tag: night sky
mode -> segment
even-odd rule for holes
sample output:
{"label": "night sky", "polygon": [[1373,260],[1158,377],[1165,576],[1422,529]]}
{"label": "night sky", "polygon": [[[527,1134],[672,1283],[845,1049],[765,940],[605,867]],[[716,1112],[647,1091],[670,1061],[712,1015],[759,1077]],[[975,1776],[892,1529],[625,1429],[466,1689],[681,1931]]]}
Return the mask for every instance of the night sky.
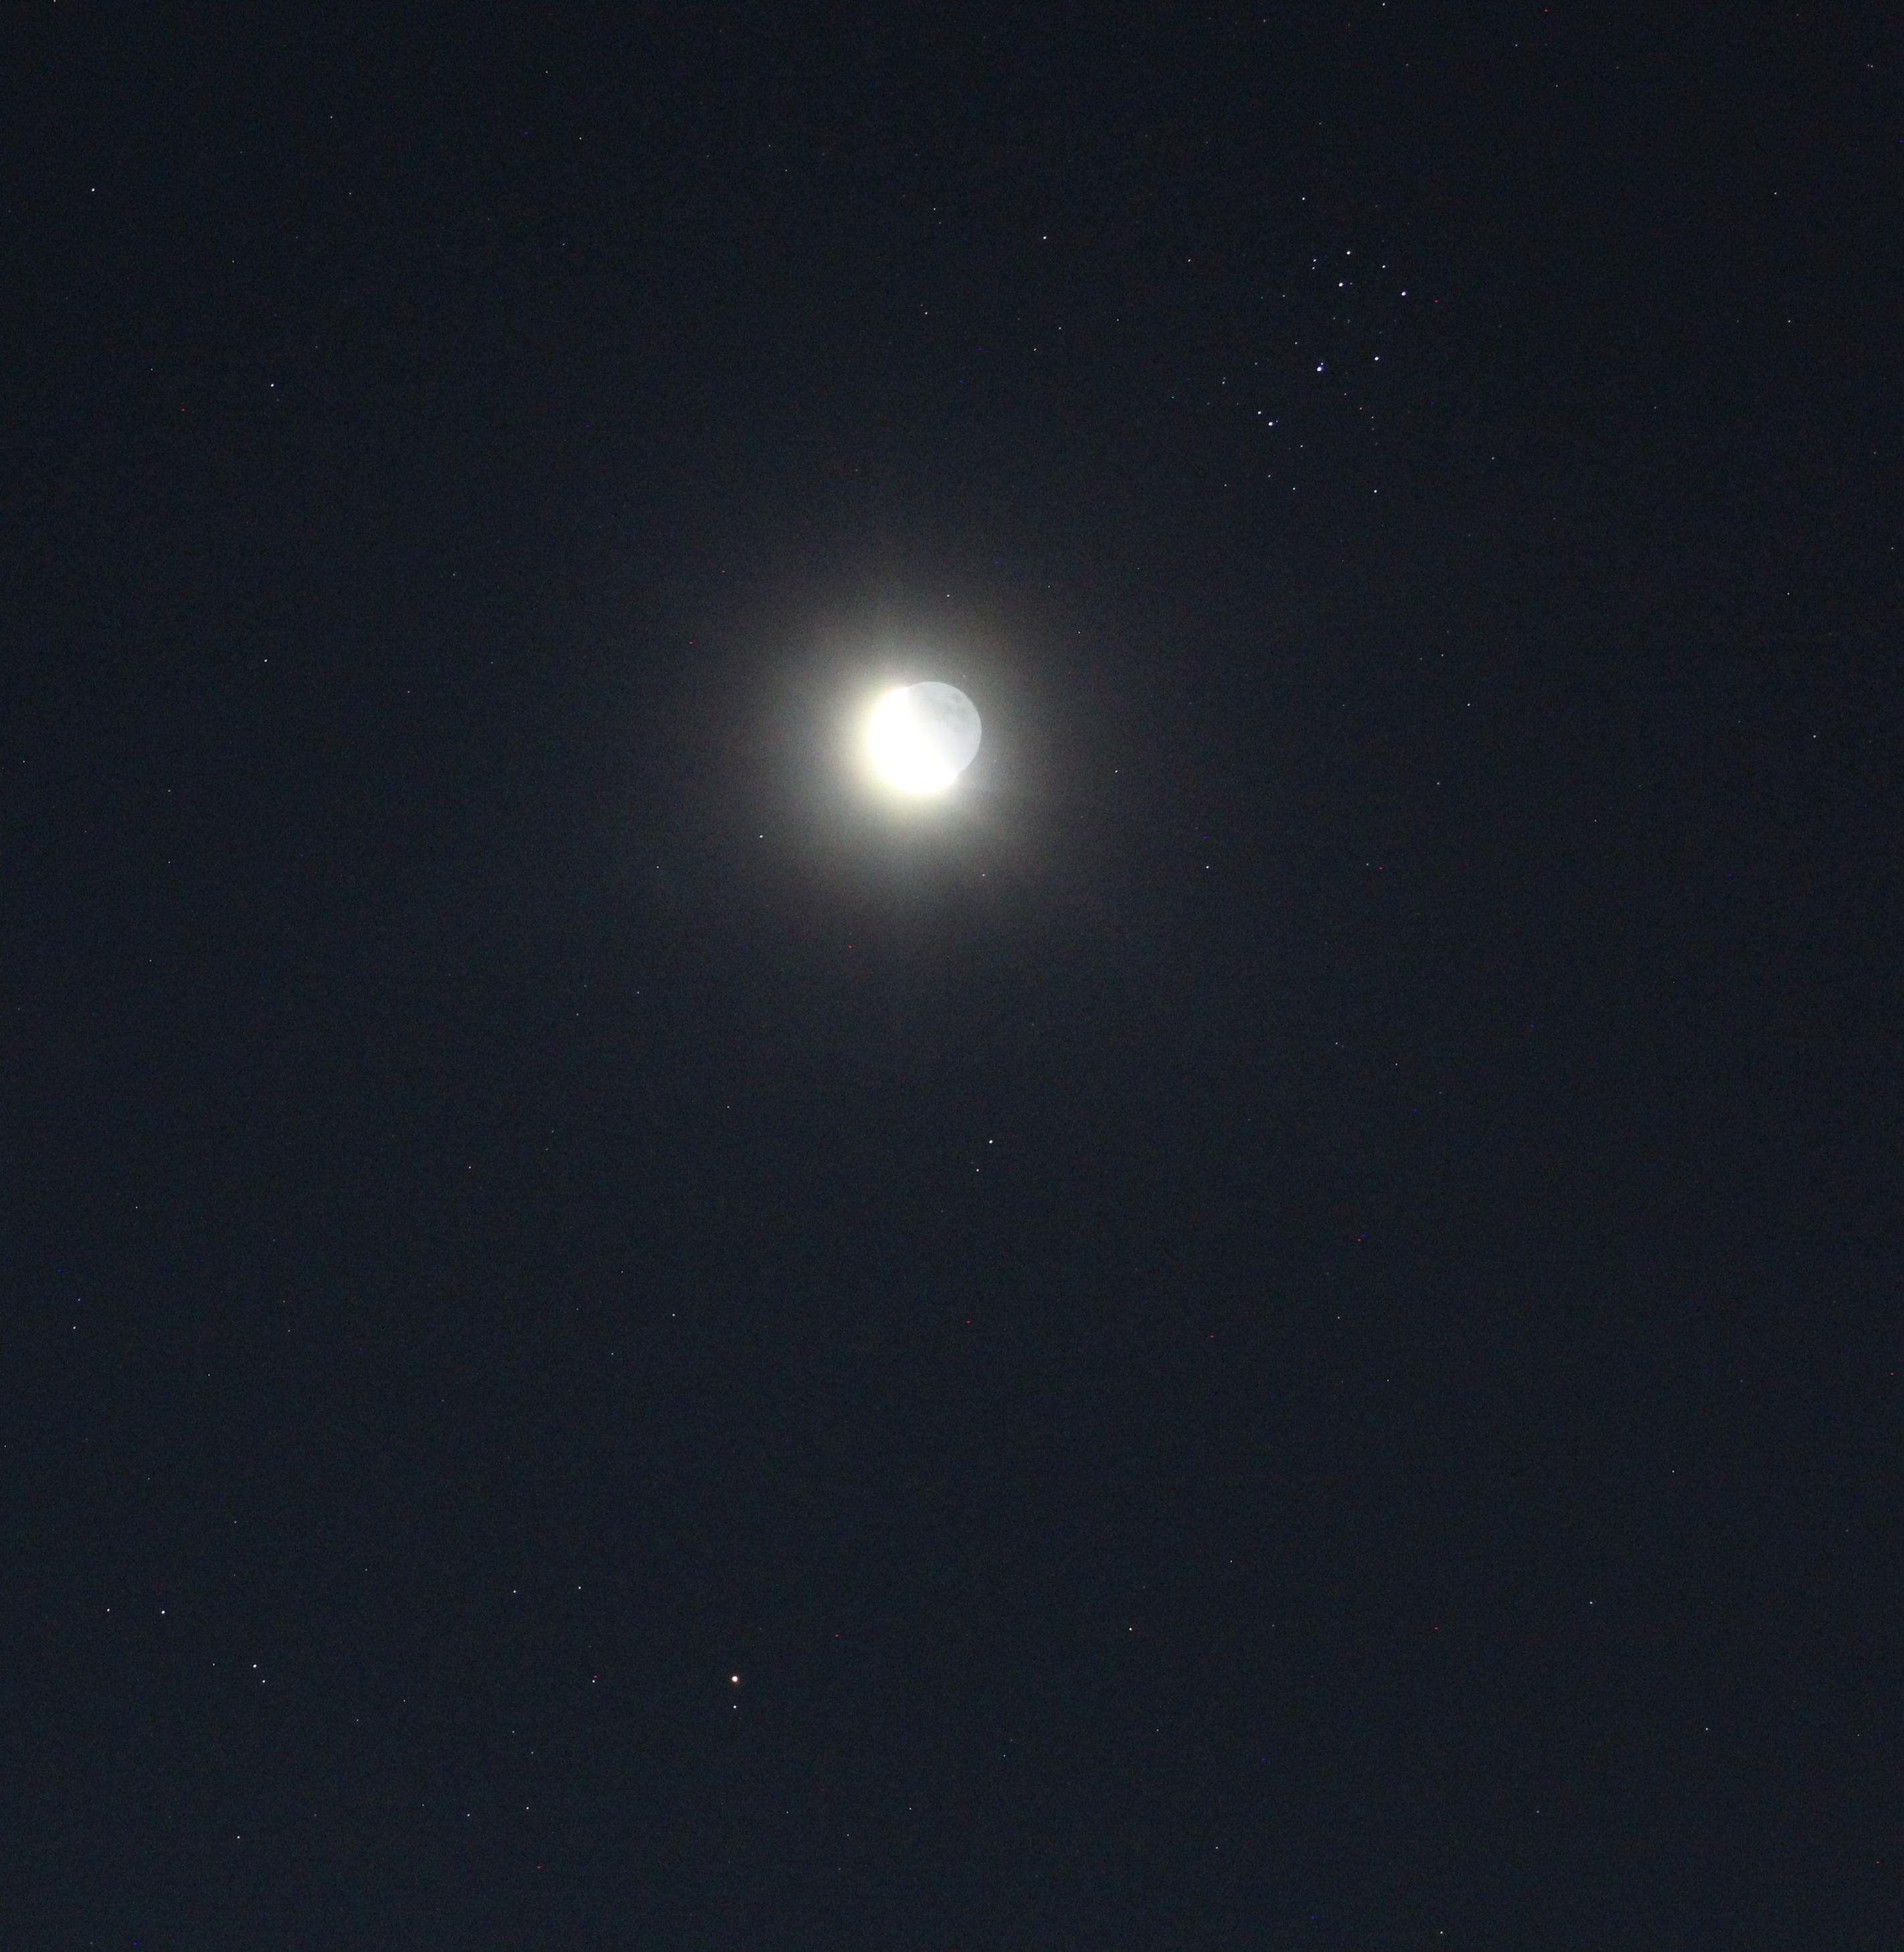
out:
{"label": "night sky", "polygon": [[[6,1012],[0,1944],[186,1951],[1447,1952],[1903,1945],[1899,1250],[1904,1034],[1896,940],[1904,35],[1877,10],[1337,5],[1180,8],[123,8],[37,0],[12,37],[4,121]],[[931,677],[971,694],[985,743],[951,792],[907,803],[868,787],[853,740],[883,688]]]}

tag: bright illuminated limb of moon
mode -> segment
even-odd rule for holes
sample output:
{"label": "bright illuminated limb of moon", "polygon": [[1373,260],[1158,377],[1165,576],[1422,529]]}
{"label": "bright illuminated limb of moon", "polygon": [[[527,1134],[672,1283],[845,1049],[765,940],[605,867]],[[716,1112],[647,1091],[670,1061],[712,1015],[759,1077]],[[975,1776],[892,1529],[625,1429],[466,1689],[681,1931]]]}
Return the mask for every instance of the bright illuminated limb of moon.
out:
{"label": "bright illuminated limb of moon", "polygon": [[955,687],[936,680],[894,690],[880,699],[868,721],[866,747],[874,771],[885,783],[903,792],[921,795],[940,793],[951,786],[977,754],[982,736],[979,715],[968,698]]}

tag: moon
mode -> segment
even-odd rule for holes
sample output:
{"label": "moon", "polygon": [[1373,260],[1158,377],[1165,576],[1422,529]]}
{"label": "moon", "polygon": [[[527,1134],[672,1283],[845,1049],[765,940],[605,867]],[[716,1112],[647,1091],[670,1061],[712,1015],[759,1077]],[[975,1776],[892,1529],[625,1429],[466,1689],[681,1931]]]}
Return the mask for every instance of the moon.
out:
{"label": "moon", "polygon": [[928,680],[894,690],[880,699],[868,721],[867,749],[874,771],[887,785],[906,793],[924,795],[938,793],[951,787],[978,752],[981,737],[980,716],[968,697],[953,685]]}

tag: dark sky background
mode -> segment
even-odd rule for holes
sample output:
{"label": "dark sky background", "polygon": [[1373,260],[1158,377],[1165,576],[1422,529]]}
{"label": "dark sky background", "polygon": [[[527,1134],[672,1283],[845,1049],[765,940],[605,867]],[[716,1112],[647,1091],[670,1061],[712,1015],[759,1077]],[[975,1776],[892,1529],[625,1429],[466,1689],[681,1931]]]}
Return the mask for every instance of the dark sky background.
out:
{"label": "dark sky background", "polygon": [[[1337,4],[1278,8],[33,8],[14,36],[5,127],[8,959],[4,1474],[4,1941],[24,1948],[651,1948],[671,1952],[1899,1946],[1898,864],[1900,35],[1871,11]],[[864,790],[842,744],[880,684],[930,675],[970,691],[986,737],[956,793],[910,814]]]}

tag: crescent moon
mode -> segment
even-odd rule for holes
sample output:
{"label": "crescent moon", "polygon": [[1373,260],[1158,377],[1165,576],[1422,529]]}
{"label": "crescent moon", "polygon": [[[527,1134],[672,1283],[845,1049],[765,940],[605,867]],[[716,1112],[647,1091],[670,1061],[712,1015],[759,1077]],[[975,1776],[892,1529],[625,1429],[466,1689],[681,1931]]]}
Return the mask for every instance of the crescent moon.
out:
{"label": "crescent moon", "polygon": [[868,721],[867,751],[874,773],[888,785],[906,793],[924,795],[940,793],[951,787],[978,752],[981,737],[980,715],[968,697],[954,686],[937,681],[928,681],[899,688],[881,697]]}

